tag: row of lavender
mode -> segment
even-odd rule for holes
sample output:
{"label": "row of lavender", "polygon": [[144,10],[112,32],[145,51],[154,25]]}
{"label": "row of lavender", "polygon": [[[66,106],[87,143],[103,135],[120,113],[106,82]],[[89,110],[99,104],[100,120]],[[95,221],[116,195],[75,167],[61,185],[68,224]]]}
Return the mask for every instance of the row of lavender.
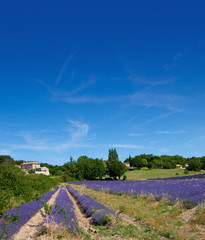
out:
{"label": "row of lavender", "polygon": [[57,223],[59,227],[70,232],[73,232],[78,230],[78,224],[73,205],[73,203],[68,196],[66,188],[63,186],[62,186],[56,199],[55,203],[52,207],[51,213],[49,214],[47,219],[46,220],[48,223],[53,222]]}
{"label": "row of lavender", "polygon": [[154,180],[132,181],[85,181],[71,182],[77,184],[84,184],[87,188],[91,188],[97,190],[105,190],[111,193],[139,194],[151,194],[155,195],[159,197],[164,197],[168,198],[172,200],[185,200],[192,201],[195,205],[205,201],[205,179],[177,179],[175,180],[171,179],[166,180],[165,179],[161,180]]}
{"label": "row of lavender", "polygon": [[[160,178],[161,181],[162,180],[175,180],[173,181],[178,180],[182,180],[197,179],[205,179],[205,173],[201,173],[199,174],[189,175],[174,177],[164,178]],[[159,179],[147,179],[150,180],[159,180]]]}
{"label": "row of lavender", "polygon": [[73,196],[79,204],[87,217],[91,217],[93,223],[97,225],[103,225],[107,223],[108,223],[110,214],[115,215],[115,211],[111,209],[106,208],[106,207],[88,196],[81,193],[71,187],[72,186],[67,185],[67,188],[68,190]]}
{"label": "row of lavender", "polygon": [[43,201],[47,202],[58,189],[58,187],[57,187],[53,190],[48,192],[41,196],[41,199],[28,202],[23,204],[18,207],[13,208],[6,211],[0,221],[0,239],[12,239],[12,236],[17,233],[24,224],[40,210],[43,206]]}

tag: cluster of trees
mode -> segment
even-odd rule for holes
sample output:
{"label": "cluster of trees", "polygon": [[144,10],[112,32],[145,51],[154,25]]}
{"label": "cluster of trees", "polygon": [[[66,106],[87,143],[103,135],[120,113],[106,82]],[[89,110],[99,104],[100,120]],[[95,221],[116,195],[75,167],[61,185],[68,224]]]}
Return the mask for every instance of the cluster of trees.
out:
{"label": "cluster of trees", "polygon": [[14,159],[7,155],[0,155],[0,164],[4,163],[12,165],[19,165],[23,163],[25,161],[21,160],[17,160],[15,161]]}
{"label": "cluster of trees", "polygon": [[178,155],[172,156],[164,155],[158,156],[150,154],[142,154],[134,157],[129,156],[124,162],[130,163],[130,166],[135,168],[138,169],[145,167],[150,168],[148,169],[155,168],[172,169],[176,168],[176,165],[179,164],[183,166],[185,168],[187,164],[187,170],[198,171],[202,170],[200,169],[205,169],[205,156],[201,157],[184,158],[184,157]]}
{"label": "cluster of trees", "polygon": [[69,162],[63,165],[65,175],[70,177],[74,179],[78,179],[82,180],[85,179],[89,180],[93,180],[97,178],[102,179],[102,177],[106,175],[106,167],[105,162],[102,161],[104,160],[90,158],[86,156],[81,156],[75,162],[71,157],[70,162]]}
{"label": "cluster of trees", "polygon": [[103,161],[102,159],[95,158],[97,159],[90,158],[86,156],[80,156],[77,160],[73,160],[72,156],[69,162],[66,163],[62,166],[55,166],[45,163],[41,163],[41,167],[42,166],[48,167],[51,174],[54,175],[63,176],[64,181],[81,180],[86,179],[84,180],[88,180],[101,179],[107,175],[109,175],[110,178],[115,179],[120,179],[127,169],[123,163],[119,160],[118,155],[116,149],[110,149],[109,152],[107,161]]}
{"label": "cluster of trees", "polygon": [[0,156],[0,215],[6,210],[14,207],[37,198],[59,184],[58,178],[52,178],[48,176],[42,175],[37,175],[33,174],[31,175],[27,175],[22,172],[20,168],[15,166],[21,164],[21,161],[15,161],[9,156]]}
{"label": "cluster of trees", "polygon": [[95,158],[97,159],[90,158],[86,156],[81,156],[76,160],[78,161],[74,161],[72,157],[71,157],[69,162],[66,163],[62,166],[54,166],[46,164],[40,164],[49,168],[51,174],[58,175],[62,175],[64,179],[64,181],[79,180],[83,180],[84,179],[88,180],[101,179],[105,176],[109,174],[110,178],[115,179],[119,178],[120,179],[127,169],[124,164],[120,161],[119,160],[118,155],[116,149],[110,149],[109,151],[108,160],[104,161],[101,159]]}
{"label": "cluster of trees", "polygon": [[[42,166],[48,167],[51,174],[55,176],[60,176],[62,181],[82,180],[84,179],[88,180],[101,179],[106,176],[109,175],[110,178],[115,179],[120,179],[123,175],[127,169],[123,163],[119,159],[116,149],[109,149],[107,162],[97,158],[95,159],[85,156],[81,156],[75,161],[71,156],[70,161],[61,166],[55,165],[56,166],[46,163],[41,163],[41,167]],[[205,168],[205,156],[201,157],[184,158],[184,157],[178,155],[172,156],[164,155],[158,156],[150,154],[141,154],[134,157],[129,156],[124,162],[126,163],[130,163],[130,166],[137,169],[140,169],[145,167],[149,169],[156,168],[160,168],[167,169],[176,168],[176,165],[179,164],[188,169],[186,170],[199,171]],[[19,165],[24,161],[22,160],[15,161],[9,156],[0,156],[0,163],[6,163],[12,165]]]}
{"label": "cluster of trees", "polygon": [[[102,179],[105,175],[109,175],[111,178],[115,179],[119,178],[120,179],[127,169],[121,161],[119,161],[118,155],[116,149],[109,149],[108,161],[104,161],[101,159],[95,158],[97,159],[90,158],[86,156],[81,156],[75,161],[71,156],[70,161],[61,166],[55,165],[56,166],[46,163],[41,163],[42,168],[44,166],[49,168],[51,175],[63,177],[63,181],[80,180],[86,179],[87,180]],[[6,164],[14,166],[22,164],[25,161],[21,160],[16,161],[9,156],[5,155],[0,155],[0,164]],[[32,173],[32,170],[29,172]]]}
{"label": "cluster of trees", "polygon": [[188,170],[196,171],[205,170],[205,156],[198,158],[194,157],[190,158],[187,160],[188,164],[187,169]]}

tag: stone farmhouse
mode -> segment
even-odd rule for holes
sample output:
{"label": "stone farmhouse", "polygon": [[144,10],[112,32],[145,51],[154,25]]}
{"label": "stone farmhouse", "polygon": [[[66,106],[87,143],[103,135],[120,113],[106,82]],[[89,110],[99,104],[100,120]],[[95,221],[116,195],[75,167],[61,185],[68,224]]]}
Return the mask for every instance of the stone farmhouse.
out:
{"label": "stone farmhouse", "polygon": [[130,168],[130,163],[126,162],[124,163],[123,164],[128,168]]}
{"label": "stone farmhouse", "polygon": [[41,167],[39,163],[37,162],[24,162],[26,163],[22,163],[21,166],[22,171],[28,174],[28,171],[32,169],[33,170],[35,171],[35,174],[40,174],[49,175],[50,173],[49,174],[49,169],[46,167]]}

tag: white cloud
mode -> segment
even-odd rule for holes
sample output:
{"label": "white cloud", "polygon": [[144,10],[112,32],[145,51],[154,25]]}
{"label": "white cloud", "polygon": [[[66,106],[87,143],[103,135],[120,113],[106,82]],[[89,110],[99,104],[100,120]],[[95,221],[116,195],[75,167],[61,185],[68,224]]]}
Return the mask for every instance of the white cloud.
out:
{"label": "white cloud", "polygon": [[126,148],[141,149],[152,149],[152,147],[147,147],[139,145],[129,144],[112,144],[107,146],[110,146],[108,147],[121,148]]}
{"label": "white cloud", "polygon": [[80,143],[65,142],[65,143],[60,144],[56,144],[54,147],[54,149],[58,152],[65,151],[69,149],[76,148],[83,148],[92,147],[92,145]]}
{"label": "white cloud", "polygon": [[48,150],[51,148],[47,145],[38,145],[28,144],[25,144],[21,145],[11,145],[11,148],[15,150],[21,149],[30,150],[40,150],[40,151],[44,150]]}
{"label": "white cloud", "polygon": [[141,136],[143,134],[133,133],[130,133],[126,135],[130,136]]}
{"label": "white cloud", "polygon": [[11,152],[9,150],[5,149],[1,149],[0,151],[0,155],[11,155]]}
{"label": "white cloud", "polygon": [[79,138],[86,137],[90,128],[89,128],[88,124],[84,123],[80,123],[79,121],[68,120],[71,124],[71,130],[70,128],[72,138],[74,139]]}
{"label": "white cloud", "polygon": [[146,86],[152,87],[162,85],[166,85],[171,83],[175,81],[177,79],[173,77],[166,79],[162,79],[158,80],[150,79],[152,80],[145,78],[139,77],[134,74],[133,74],[129,76],[129,80],[133,83],[139,85],[139,84],[142,85],[148,85]]}
{"label": "white cloud", "polygon": [[183,134],[188,133],[184,130],[179,130],[177,131],[159,131],[155,133],[157,134]]}
{"label": "white cloud", "polygon": [[76,54],[74,51],[72,54],[70,54],[64,64],[60,70],[58,77],[56,81],[57,86],[60,82],[63,74],[68,65],[74,57]]}

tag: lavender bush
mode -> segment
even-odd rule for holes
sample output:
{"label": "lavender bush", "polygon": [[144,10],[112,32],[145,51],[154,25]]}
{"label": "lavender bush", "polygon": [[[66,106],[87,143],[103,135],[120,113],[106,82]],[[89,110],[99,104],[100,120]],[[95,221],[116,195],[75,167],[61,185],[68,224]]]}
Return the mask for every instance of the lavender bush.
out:
{"label": "lavender bush", "polygon": [[62,186],[59,193],[57,197],[54,205],[53,205],[51,213],[48,217],[47,221],[50,222],[54,221],[55,222],[64,229],[70,232],[73,232],[77,230],[78,228],[77,218],[76,218],[73,206],[73,203],[68,196],[67,192],[64,186]]}
{"label": "lavender bush", "polygon": [[[68,185],[67,186],[68,191],[74,196],[74,197],[80,205],[83,211],[86,215],[88,217],[93,216],[93,218],[92,219],[95,224],[97,224],[102,222],[101,218],[107,218],[108,215],[111,214],[115,215],[116,214],[114,210],[106,208],[106,207],[88,196],[81,193],[74,189]],[[100,211],[100,212],[98,211],[99,209]],[[99,224],[101,225],[103,224]]]}
{"label": "lavender bush", "polygon": [[[176,200],[185,200],[193,202],[195,204],[199,204],[205,200],[205,178],[202,176],[198,176],[195,178],[189,176],[185,178],[177,178],[152,180],[130,181],[84,181],[72,182],[75,184],[84,184],[87,188],[91,188],[97,190],[103,190],[111,193],[120,195],[121,194],[143,194],[147,195],[151,194],[156,196],[159,198],[165,197],[175,201]],[[199,175],[204,175],[203,173]]]}
{"label": "lavender bush", "polygon": [[92,223],[96,225],[107,225],[110,221],[109,215],[107,211],[103,209],[102,210],[98,210],[93,213],[92,218]]}
{"label": "lavender bush", "polygon": [[43,206],[43,201],[48,201],[57,190],[58,188],[57,186],[55,189],[46,193],[42,195],[40,200],[34,200],[23,204],[18,207],[13,208],[6,211],[0,221],[0,239],[12,239],[12,236],[17,233],[24,224],[40,210]]}

